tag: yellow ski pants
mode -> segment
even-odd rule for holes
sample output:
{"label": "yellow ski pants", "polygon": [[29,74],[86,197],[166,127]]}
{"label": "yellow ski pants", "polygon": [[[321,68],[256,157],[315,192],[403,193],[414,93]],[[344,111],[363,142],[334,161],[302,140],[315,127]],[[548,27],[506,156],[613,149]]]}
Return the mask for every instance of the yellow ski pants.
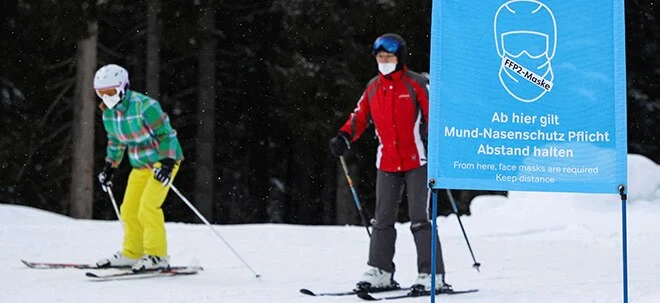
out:
{"label": "yellow ski pants", "polygon": [[[167,256],[167,244],[164,220],[164,215],[161,207],[166,197],[170,187],[169,185],[165,187],[162,183],[155,179],[153,171],[148,168],[133,168],[129,176],[128,182],[120,212],[124,227],[124,236],[122,253],[126,256],[132,258],[140,258],[144,255],[163,256]],[[179,168],[179,165],[175,165],[172,172],[171,180],[173,180]]]}

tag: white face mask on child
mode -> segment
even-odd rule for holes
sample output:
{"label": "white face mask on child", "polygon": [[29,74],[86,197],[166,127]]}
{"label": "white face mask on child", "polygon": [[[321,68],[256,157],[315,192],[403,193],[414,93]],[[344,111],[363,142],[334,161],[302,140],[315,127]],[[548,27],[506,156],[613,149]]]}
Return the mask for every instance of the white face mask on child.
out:
{"label": "white face mask on child", "polygon": [[387,75],[391,73],[396,70],[397,63],[378,63],[378,69],[383,75]]}
{"label": "white face mask on child", "polygon": [[104,95],[103,94],[102,99],[104,104],[110,109],[114,108],[121,100],[121,98],[119,95],[119,93],[116,94],[112,96]]}

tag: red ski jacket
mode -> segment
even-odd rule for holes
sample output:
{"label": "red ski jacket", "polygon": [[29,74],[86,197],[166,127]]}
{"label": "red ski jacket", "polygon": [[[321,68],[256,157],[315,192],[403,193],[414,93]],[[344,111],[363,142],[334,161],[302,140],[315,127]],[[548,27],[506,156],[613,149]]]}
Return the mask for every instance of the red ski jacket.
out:
{"label": "red ski jacket", "polygon": [[348,121],[339,130],[346,135],[351,142],[355,142],[362,134],[372,121],[375,126],[376,134],[380,143],[377,152],[376,167],[382,171],[391,172],[404,172],[427,164],[426,147],[428,112],[429,101],[428,96],[428,78],[405,68],[387,76],[380,74],[370,80]]}

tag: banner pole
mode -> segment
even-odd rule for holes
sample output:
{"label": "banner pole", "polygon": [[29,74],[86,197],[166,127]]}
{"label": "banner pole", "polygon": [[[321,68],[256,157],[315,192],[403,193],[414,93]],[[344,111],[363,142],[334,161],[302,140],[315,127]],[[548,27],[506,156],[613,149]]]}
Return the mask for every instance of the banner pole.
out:
{"label": "banner pole", "polygon": [[435,184],[435,179],[431,179],[429,182],[429,186],[432,197],[432,219],[431,258],[431,303],[435,303],[436,283],[436,265],[437,267],[436,259],[437,249],[436,245],[437,231],[437,206],[438,190],[433,188]]}
{"label": "banner pole", "polygon": [[628,302],[628,277],[627,238],[627,198],[626,189],[624,185],[619,185],[619,194],[621,198],[622,222],[622,252],[623,274],[623,302],[626,303]]}

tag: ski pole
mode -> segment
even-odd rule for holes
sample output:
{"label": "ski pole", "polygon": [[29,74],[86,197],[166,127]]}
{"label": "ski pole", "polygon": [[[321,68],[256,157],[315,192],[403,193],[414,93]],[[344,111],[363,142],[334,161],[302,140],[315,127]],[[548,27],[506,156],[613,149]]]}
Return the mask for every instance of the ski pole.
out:
{"label": "ski pole", "polygon": [[358,198],[357,193],[354,187],[353,182],[348,172],[348,169],[345,160],[343,156],[339,156],[340,160],[347,180],[353,196],[355,204],[359,213],[359,214],[369,236],[370,237],[371,237],[371,233],[369,229],[369,225],[364,215],[363,210],[360,203]]}
{"label": "ski pole", "polygon": [[[363,224],[364,224],[369,237],[371,238],[371,233],[369,229],[369,225],[367,221],[357,195],[357,193],[354,187],[353,182],[349,175],[348,170],[344,157],[340,156],[340,160],[346,177],[353,196],[355,204],[359,213]],[[392,275],[394,275],[396,265],[392,261],[392,269],[393,267]]]}
{"label": "ski pole", "polygon": [[212,230],[215,234],[235,255],[250,271],[254,274],[257,279],[260,279],[260,274],[257,274],[252,268],[232,247],[213,227],[210,223],[194,206],[186,197],[182,195],[179,191],[174,185],[170,183],[170,187],[186,204],[198,217],[201,220]]}
{"label": "ski pole", "polygon": [[113,207],[117,217],[118,221],[122,222],[121,221],[121,219],[119,209],[110,186],[106,186],[104,185],[103,184],[102,189],[107,192],[109,196]]}
{"label": "ski pole", "polygon": [[470,244],[464,228],[460,218],[459,212],[453,197],[450,190],[446,189],[449,198],[452,205],[453,210],[456,215],[463,234],[470,252],[474,263],[472,267],[476,269],[479,273],[480,272],[479,268],[481,264],[476,261],[475,257]]}

